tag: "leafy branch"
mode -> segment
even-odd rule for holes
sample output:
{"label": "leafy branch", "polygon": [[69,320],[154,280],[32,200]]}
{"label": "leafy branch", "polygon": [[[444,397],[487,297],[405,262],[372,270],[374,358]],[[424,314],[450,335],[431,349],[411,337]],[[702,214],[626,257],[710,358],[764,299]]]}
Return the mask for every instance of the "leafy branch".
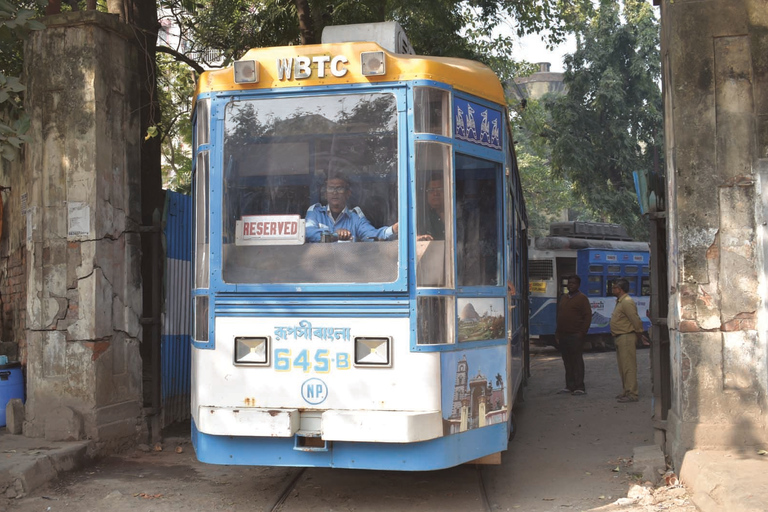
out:
{"label": "leafy branch", "polygon": [[20,7],[5,0],[0,0],[0,47],[6,55],[0,68],[0,156],[10,161],[14,160],[18,150],[24,142],[28,142],[29,138],[26,134],[30,126],[29,118],[23,111],[22,97],[25,87],[17,76],[6,74],[8,70],[13,68],[11,61],[14,53],[18,56],[21,42],[30,31],[44,29],[45,25],[33,19],[36,14],[34,10]]}

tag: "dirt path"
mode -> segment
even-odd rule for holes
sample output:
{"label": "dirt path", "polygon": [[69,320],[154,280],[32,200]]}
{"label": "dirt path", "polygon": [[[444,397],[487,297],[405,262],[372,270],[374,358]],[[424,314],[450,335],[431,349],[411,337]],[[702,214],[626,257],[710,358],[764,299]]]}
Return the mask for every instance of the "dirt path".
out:
{"label": "dirt path", "polygon": [[[620,390],[614,352],[586,354],[587,396],[556,395],[563,385],[562,362],[557,352],[543,349],[532,356],[532,375],[525,404],[517,410],[518,432],[498,466],[465,465],[442,471],[409,473],[399,472],[257,467],[236,467],[205,465],[197,462],[188,438],[168,439],[162,451],[140,451],[99,461],[81,471],[71,473],[25,497],[0,503],[0,511],[23,512],[126,512],[289,511],[293,512],[338,511],[469,512],[508,511],[545,512],[555,511],[646,512],[662,510],[693,512],[696,508],[686,504],[685,488],[664,488],[647,495],[645,502],[617,506],[616,500],[625,501],[630,489],[641,490],[631,464],[633,447],[652,444],[649,350],[639,351],[640,402],[619,405],[614,397]],[[277,500],[289,488],[284,501]]]}
{"label": "dirt path", "polygon": [[[584,354],[587,395],[581,396],[555,393],[564,386],[564,369],[559,353],[552,349],[539,349],[531,357],[531,379],[526,392],[526,401],[516,412],[519,427],[517,435],[504,456],[502,466],[486,468],[488,494],[494,498],[502,510],[510,507],[531,512],[562,510],[589,510],[607,505],[627,496],[631,486],[643,483],[630,463],[634,447],[653,444],[650,349],[638,350],[638,373],[640,400],[635,403],[617,403],[615,396],[622,391],[614,352],[597,352]],[[659,500],[683,498],[679,503],[670,501],[667,505],[680,507],[666,510],[696,510],[683,506],[685,489],[665,496],[657,492]]]}

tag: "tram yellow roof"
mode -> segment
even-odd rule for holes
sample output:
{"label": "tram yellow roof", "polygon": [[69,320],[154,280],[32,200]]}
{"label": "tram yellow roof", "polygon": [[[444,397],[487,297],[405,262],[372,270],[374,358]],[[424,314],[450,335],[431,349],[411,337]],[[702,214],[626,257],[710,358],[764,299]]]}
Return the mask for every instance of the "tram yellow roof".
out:
{"label": "tram yellow roof", "polygon": [[[298,88],[310,86],[421,80],[432,80],[450,85],[455,89],[501,104],[506,103],[502,85],[492,70],[482,63],[463,59],[443,57],[432,57],[392,53],[382,49],[378,44],[369,42],[259,48],[250,50],[240,60],[253,60],[259,63],[259,83],[235,83],[233,67],[204,72],[197,83],[197,95],[208,92],[282,88]],[[293,63],[297,57],[331,59],[338,56],[348,59],[344,66],[347,72],[340,78],[329,72],[330,61],[326,61],[324,76],[320,78],[316,63],[312,65],[309,78],[296,79],[292,74],[290,79],[279,79],[278,62],[291,58]],[[377,76],[363,76],[361,72],[360,53],[383,50],[386,61],[386,74]]]}

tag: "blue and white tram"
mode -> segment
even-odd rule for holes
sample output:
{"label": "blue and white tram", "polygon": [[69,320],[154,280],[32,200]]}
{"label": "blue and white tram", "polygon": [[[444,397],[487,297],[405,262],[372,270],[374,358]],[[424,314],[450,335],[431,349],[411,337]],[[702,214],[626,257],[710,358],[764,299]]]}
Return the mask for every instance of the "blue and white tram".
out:
{"label": "blue and white tram", "polygon": [[527,333],[526,216],[502,87],[496,76],[484,65],[466,60],[398,54],[373,42],[253,49],[229,69],[205,72],[198,82],[194,122],[195,148],[194,327],[192,357],[192,438],[198,458],[208,463],[430,471],[480,459],[499,459],[514,429],[512,409],[522,382]]}
{"label": "blue and white tram", "polygon": [[550,236],[533,238],[529,242],[528,260],[529,270],[530,309],[529,325],[531,341],[537,345],[553,345],[556,325],[557,304],[561,296],[567,292],[567,281],[569,276],[576,275],[581,279],[581,291],[589,298],[593,314],[586,341],[597,347],[612,345],[609,323],[617,299],[612,295],[612,283],[619,278],[625,278],[629,284],[629,294],[634,298],[645,329],[650,328],[650,320],[646,314],[650,307],[650,250],[647,242],[632,241],[620,225],[601,223],[564,222],[552,224]]}

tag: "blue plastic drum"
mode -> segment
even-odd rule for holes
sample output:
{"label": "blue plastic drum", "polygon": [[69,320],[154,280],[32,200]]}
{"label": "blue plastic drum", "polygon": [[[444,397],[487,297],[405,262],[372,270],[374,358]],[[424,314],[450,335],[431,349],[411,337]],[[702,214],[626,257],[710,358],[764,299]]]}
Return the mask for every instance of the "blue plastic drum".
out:
{"label": "blue plastic drum", "polygon": [[6,406],[11,399],[16,398],[24,399],[24,387],[21,364],[17,362],[0,365],[0,426],[6,426]]}

